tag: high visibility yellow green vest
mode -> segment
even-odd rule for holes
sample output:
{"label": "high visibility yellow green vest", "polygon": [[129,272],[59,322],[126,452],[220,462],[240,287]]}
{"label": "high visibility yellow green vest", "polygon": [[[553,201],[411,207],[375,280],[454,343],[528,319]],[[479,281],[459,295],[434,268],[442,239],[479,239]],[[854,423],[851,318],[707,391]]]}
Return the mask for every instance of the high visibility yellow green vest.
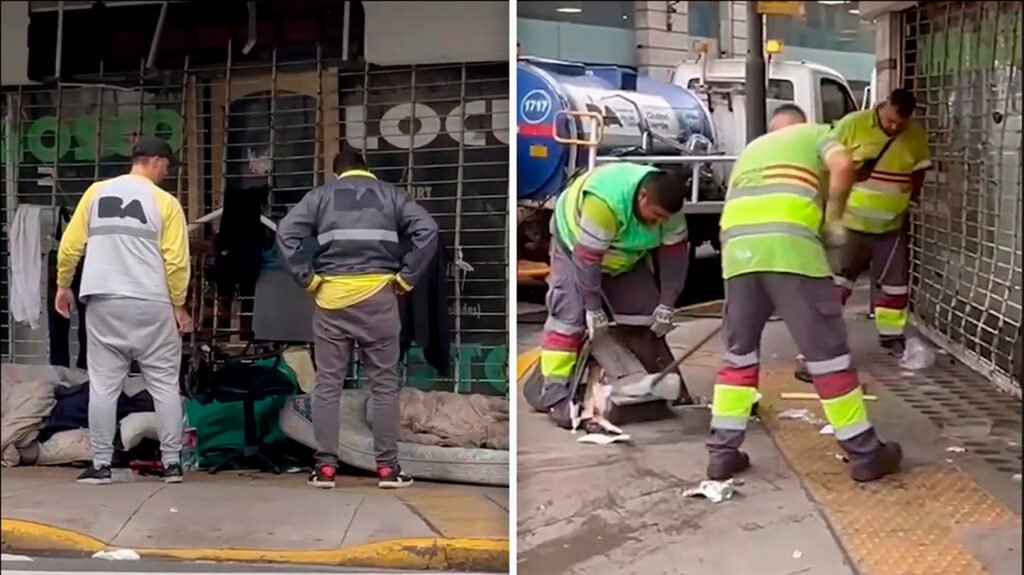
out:
{"label": "high visibility yellow green vest", "polygon": [[[913,171],[930,167],[927,134],[918,126],[912,123],[905,130],[896,136],[880,158],[869,178],[853,185],[843,220],[845,226],[850,229],[867,233],[884,233],[901,229],[910,200],[912,188],[911,177]],[[849,150],[856,164],[878,158],[890,137],[879,125],[875,108],[849,114],[836,123],[831,135]]]}
{"label": "high visibility yellow green vest", "polygon": [[616,234],[603,258],[602,271],[610,275],[618,275],[629,271],[652,250],[658,248],[662,241],[662,226],[645,224],[639,220],[635,213],[636,194],[644,178],[658,169],[650,166],[622,162],[600,166],[576,178],[558,198],[555,210],[555,229],[559,239],[570,252],[575,247],[580,227],[580,210],[584,194],[592,194],[604,201],[614,213],[618,223]]}
{"label": "high visibility yellow green vest", "polygon": [[724,278],[757,272],[791,273],[812,277],[831,277],[831,272],[820,234],[823,218],[823,188],[827,185],[824,158],[829,149],[839,144],[828,136],[829,127],[815,124],[800,124],[764,135],[750,143],[741,154],[733,168],[720,226],[723,249],[722,261]]}

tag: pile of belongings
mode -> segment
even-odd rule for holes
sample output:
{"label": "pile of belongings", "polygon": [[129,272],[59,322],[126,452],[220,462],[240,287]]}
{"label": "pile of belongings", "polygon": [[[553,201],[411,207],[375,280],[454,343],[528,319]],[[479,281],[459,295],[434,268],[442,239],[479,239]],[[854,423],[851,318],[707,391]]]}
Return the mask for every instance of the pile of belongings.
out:
{"label": "pile of belongings", "polygon": [[[0,404],[2,408],[0,422],[0,454],[3,466],[85,464],[92,459],[88,430],[88,406],[89,402],[88,375],[82,370],[56,366],[5,364],[0,367]],[[132,460],[159,460],[159,445],[152,397],[145,389],[141,377],[130,375],[127,379],[117,407],[118,432],[115,441],[115,465],[123,465]]]}

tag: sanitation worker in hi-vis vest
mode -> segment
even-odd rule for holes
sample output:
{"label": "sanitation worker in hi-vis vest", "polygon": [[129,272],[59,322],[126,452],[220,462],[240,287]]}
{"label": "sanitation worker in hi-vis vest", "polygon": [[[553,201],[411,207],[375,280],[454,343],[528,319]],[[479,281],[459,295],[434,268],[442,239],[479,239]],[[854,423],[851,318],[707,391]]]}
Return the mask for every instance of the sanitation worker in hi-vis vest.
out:
{"label": "sanitation worker in hi-vis vest", "polygon": [[[855,164],[855,179],[843,217],[843,224],[847,230],[847,242],[835,250],[833,257],[834,282],[844,304],[852,293],[855,282],[862,273],[870,269],[873,292],[874,319],[881,345],[896,355],[902,354],[904,347],[904,332],[908,317],[909,283],[909,255],[905,215],[922,188],[925,172],[931,165],[927,134],[910,118],[916,106],[916,99],[909,91],[899,89],[892,92],[888,99],[877,107],[848,114],[834,125],[832,136],[847,148]],[[798,358],[797,378],[811,380],[802,359]]]}
{"label": "sanitation worker in hi-vis vest", "polygon": [[750,142],[734,165],[720,225],[726,302],[723,327],[726,351],[714,385],[708,478],[724,480],[750,467],[749,457],[740,450],[752,408],[757,400],[760,362],[759,346],[764,325],[775,311],[781,316],[807,362],[807,367],[839,444],[849,457],[853,480],[872,481],[898,471],[903,452],[897,443],[882,443],[869,421],[862,388],[852,364],[840,299],[835,294],[825,245],[841,248],[848,244],[848,232],[841,219],[854,177],[854,163],[845,146],[830,133],[830,126],[808,124],[801,108],[787,104],[777,109],[771,121],[771,132]]}
{"label": "sanitation worker in hi-vis vest", "polygon": [[[673,327],[674,306],[684,287],[689,259],[688,235],[685,216],[682,211],[686,184],[677,171],[665,172],[652,167],[622,162],[601,166],[581,174],[572,180],[558,198],[552,222],[551,268],[546,302],[548,315],[544,328],[541,346],[541,370],[545,382],[540,402],[558,426],[571,427],[569,382],[585,334],[592,341],[605,335],[612,320],[618,325],[646,328],[659,340]],[[654,256],[659,270],[673,270],[655,277],[648,256]]]}

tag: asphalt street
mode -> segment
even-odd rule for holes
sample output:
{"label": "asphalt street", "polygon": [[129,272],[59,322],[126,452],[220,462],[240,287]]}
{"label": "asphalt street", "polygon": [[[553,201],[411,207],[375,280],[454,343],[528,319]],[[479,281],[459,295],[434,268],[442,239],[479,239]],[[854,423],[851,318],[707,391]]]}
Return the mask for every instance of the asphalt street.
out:
{"label": "asphalt street", "polygon": [[[254,575],[277,574],[302,575],[372,574],[419,575],[455,575],[457,572],[419,571],[384,571],[377,569],[364,569],[311,566],[251,565],[210,563],[191,563],[168,561],[138,560],[116,561],[87,558],[58,558],[3,554],[0,566],[3,575],[123,575],[131,573],[142,573],[153,575],[187,574],[192,575]],[[460,572],[457,575],[485,575]]]}

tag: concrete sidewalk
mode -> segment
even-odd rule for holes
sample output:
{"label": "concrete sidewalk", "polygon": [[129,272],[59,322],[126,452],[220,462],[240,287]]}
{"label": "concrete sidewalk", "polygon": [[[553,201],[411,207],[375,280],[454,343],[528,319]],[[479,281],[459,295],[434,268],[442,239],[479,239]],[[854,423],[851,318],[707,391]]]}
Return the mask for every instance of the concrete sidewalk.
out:
{"label": "concrete sidewalk", "polygon": [[[709,410],[678,411],[673,419],[627,425],[632,444],[602,447],[578,444],[571,433],[555,428],[544,415],[533,412],[518,393],[518,538],[517,561],[519,572],[534,575],[601,575],[610,573],[711,575],[747,573],[821,575],[853,575],[843,551],[816,507],[761,425],[754,424],[745,447],[758,466],[755,472],[744,475],[736,499],[716,505],[705,500],[681,497],[684,489],[697,486],[705,476],[707,457],[704,445],[710,418]],[[691,394],[709,397],[722,346],[715,337],[682,366]],[[697,342],[718,325],[717,319],[693,320],[670,334],[669,343],[677,355]],[[519,324],[520,354],[539,342],[539,326]]]}
{"label": "concrete sidewalk", "polygon": [[[754,467],[742,475],[737,498],[720,504],[680,496],[683,489],[697,485],[705,474],[708,412],[678,410],[674,419],[626,426],[635,443],[601,447],[577,444],[570,433],[555,428],[543,415],[532,412],[521,398],[518,404],[518,566],[532,575],[571,575],[617,573],[712,575],[735,573],[906,575],[910,573],[956,575],[1005,575],[1021,572],[1020,399],[999,393],[990,383],[942,353],[934,367],[914,372],[899,367],[897,359],[879,351],[873,324],[865,318],[867,289],[860,289],[846,311],[855,364],[873,397],[867,408],[882,437],[901,441],[905,455],[902,472],[872,484],[854,484],[833,435],[822,434],[824,415],[811,386],[793,378],[795,346],[782,321],[767,325],[761,344],[761,420],[752,422],[745,447]],[[683,365],[692,394],[709,396],[722,351],[721,338],[713,338]],[[677,356],[718,325],[716,319],[686,321],[668,337]],[[520,355],[539,343],[540,325],[519,324]],[[794,410],[801,418],[780,417],[785,410]],[[787,396],[793,392],[810,393],[809,399]]]}
{"label": "concrete sidewalk", "polygon": [[154,479],[135,477],[133,481],[106,486],[90,486],[74,483],[77,470],[60,468],[3,468],[1,484],[4,552],[38,551],[91,553],[107,548],[131,548],[144,557],[170,557],[188,560],[306,563],[401,569],[448,569],[505,572],[508,564],[508,489],[418,483],[399,491],[380,491],[372,478],[339,477],[339,486],[333,490],[316,490],[305,485],[305,475],[231,474],[190,473],[182,485],[166,485]]}

